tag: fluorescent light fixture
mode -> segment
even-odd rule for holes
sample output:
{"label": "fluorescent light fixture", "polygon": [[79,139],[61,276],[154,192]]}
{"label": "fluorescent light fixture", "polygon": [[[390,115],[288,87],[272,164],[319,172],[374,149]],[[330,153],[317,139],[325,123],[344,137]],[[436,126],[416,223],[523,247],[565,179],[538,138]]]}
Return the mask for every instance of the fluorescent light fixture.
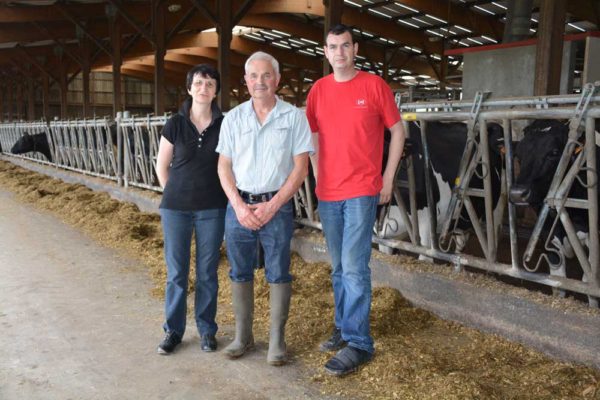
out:
{"label": "fluorescent light fixture", "polygon": [[428,14],[424,14],[428,17],[442,23],[446,23],[448,22],[444,20],[436,17],[432,15]]}
{"label": "fluorescent light fixture", "polygon": [[455,25],[455,29],[456,28],[463,31],[470,33],[472,32],[472,31],[466,28],[459,25]]}
{"label": "fluorescent light fixture", "polygon": [[403,4],[401,4],[397,2],[395,2],[395,6],[396,5],[403,8],[415,13],[417,13],[420,11],[410,7]]}
{"label": "fluorescent light fixture", "polygon": [[585,29],[583,29],[571,23],[568,23],[567,25],[572,27],[582,32],[585,32]]}
{"label": "fluorescent light fixture", "polygon": [[418,25],[410,23],[410,22],[403,20],[398,20],[399,23],[410,26],[414,28],[421,28]]}
{"label": "fluorescent light fixture", "polygon": [[287,45],[279,42],[272,42],[271,44],[275,46],[287,49],[291,49],[293,48]]}
{"label": "fluorescent light fixture", "polygon": [[437,36],[444,38],[445,37],[444,35],[439,33],[432,30],[428,30],[430,29],[426,30],[426,32],[430,33]]}
{"label": "fluorescent light fixture", "polygon": [[387,14],[383,13],[373,9],[369,9],[369,12],[380,15],[388,19],[391,19],[391,16]]}
{"label": "fluorescent light fixture", "polygon": [[479,41],[472,38],[467,38],[467,40],[471,41],[480,45],[483,45],[483,43]]}
{"label": "fluorescent light fixture", "polygon": [[302,38],[299,39],[301,40],[308,43],[315,45],[318,45],[318,43],[314,41],[308,39]]}
{"label": "fluorescent light fixture", "polygon": [[495,16],[496,14],[486,9],[476,5],[473,7],[488,14]]}
{"label": "fluorescent light fixture", "polygon": [[496,40],[490,37],[484,35],[480,36],[485,39],[494,43],[499,43]]}
{"label": "fluorescent light fixture", "polygon": [[284,35],[282,36],[290,37],[291,35],[285,32],[280,31],[273,29],[271,29],[271,31],[277,34]]}

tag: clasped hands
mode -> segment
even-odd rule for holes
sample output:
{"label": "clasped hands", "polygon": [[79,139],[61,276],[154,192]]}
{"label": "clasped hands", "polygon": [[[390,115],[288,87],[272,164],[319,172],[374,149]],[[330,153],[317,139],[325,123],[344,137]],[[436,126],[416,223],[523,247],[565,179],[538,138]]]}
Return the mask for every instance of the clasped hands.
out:
{"label": "clasped hands", "polygon": [[238,207],[234,209],[239,222],[243,226],[252,230],[259,230],[270,221],[277,211],[278,209],[271,201],[253,204],[240,203]]}

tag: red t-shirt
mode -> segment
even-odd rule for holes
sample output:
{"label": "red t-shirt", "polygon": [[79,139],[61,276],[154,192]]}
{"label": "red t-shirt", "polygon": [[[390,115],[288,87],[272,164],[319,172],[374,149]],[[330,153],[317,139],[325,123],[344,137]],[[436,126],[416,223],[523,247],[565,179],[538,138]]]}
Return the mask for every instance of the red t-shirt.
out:
{"label": "red t-shirt", "polygon": [[344,82],[336,82],[332,73],[313,84],[307,99],[306,113],[312,132],[318,132],[319,147],[318,151],[319,161],[316,193],[319,200],[338,201],[363,196],[377,195],[382,190],[382,175],[381,170],[383,154],[384,126],[389,128],[400,120],[400,115],[394,100],[392,91],[381,77],[360,71],[352,80]]}

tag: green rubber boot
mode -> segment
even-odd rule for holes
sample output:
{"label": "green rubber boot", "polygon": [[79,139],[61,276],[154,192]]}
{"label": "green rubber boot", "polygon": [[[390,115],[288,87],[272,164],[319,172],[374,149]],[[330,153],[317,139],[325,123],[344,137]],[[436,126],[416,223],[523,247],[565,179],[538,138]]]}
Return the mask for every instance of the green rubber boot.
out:
{"label": "green rubber boot", "polygon": [[270,284],[270,301],[271,321],[269,345],[267,360],[268,364],[278,366],[287,363],[287,352],[285,340],[285,327],[288,317],[291,295],[291,283],[283,283],[281,284]]}
{"label": "green rubber boot", "polygon": [[233,308],[235,319],[235,337],[232,343],[224,349],[225,355],[232,359],[240,357],[248,350],[254,347],[254,340],[252,331],[253,321],[254,299],[254,288],[253,281],[248,282],[231,282],[232,288]]}

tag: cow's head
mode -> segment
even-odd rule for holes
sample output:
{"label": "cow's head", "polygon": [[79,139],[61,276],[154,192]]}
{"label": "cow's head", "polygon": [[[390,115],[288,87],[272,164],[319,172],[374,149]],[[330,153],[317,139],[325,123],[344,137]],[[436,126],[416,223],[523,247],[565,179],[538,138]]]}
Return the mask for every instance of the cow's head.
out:
{"label": "cow's head", "polygon": [[26,132],[25,132],[16,142],[11,149],[11,154],[23,154],[34,150],[35,147],[33,137]]}
{"label": "cow's head", "polygon": [[516,148],[515,155],[520,164],[520,171],[510,192],[510,199],[514,204],[521,205],[541,206],[548,191],[562,154],[567,142],[569,129],[568,125],[561,121],[549,120],[537,120],[524,129],[524,137]]}

